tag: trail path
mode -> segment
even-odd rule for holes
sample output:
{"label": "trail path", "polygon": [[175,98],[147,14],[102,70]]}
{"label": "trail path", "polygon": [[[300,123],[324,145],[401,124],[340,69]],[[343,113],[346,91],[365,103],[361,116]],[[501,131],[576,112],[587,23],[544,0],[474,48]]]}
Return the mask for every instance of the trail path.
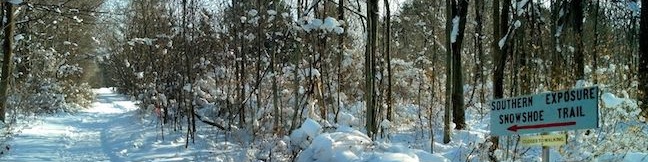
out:
{"label": "trail path", "polygon": [[136,113],[137,108],[134,102],[128,100],[123,96],[113,93],[109,88],[95,90],[97,97],[91,108],[75,114],[59,114],[43,117],[30,124],[27,128],[17,132],[8,143],[10,149],[2,148],[0,150],[4,150],[0,156],[0,161],[188,161],[204,159],[209,153],[203,149],[195,149],[193,144],[188,149],[184,149],[184,139],[181,135],[165,137],[163,142],[160,137],[154,122],[142,120]]}

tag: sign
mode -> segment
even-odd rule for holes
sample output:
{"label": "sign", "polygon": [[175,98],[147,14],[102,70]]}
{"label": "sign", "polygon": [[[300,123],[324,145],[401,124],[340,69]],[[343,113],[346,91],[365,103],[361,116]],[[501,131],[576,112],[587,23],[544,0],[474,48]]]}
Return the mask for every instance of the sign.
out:
{"label": "sign", "polygon": [[567,138],[566,134],[551,134],[553,135],[548,135],[528,136],[524,136],[520,137],[520,141],[522,145],[527,146],[560,146],[565,144],[567,140]]}
{"label": "sign", "polygon": [[598,106],[599,98],[598,87],[581,88],[554,92],[550,92],[527,96],[521,96],[494,100],[489,103],[491,110],[491,118],[490,123],[492,135],[500,136],[557,131],[580,129],[598,128],[599,116]]}

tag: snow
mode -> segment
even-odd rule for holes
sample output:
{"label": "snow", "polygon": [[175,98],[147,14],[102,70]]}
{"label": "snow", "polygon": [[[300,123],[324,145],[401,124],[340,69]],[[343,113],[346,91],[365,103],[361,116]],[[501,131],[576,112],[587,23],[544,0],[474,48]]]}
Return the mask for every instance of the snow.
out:
{"label": "snow", "polygon": [[349,126],[354,125],[354,124],[357,119],[352,115],[348,113],[344,112],[339,112],[338,123],[339,124],[345,126]]}
{"label": "snow", "polygon": [[634,12],[635,16],[636,14],[637,16],[640,11],[640,8],[638,4],[636,2],[632,1],[628,1],[628,5],[627,3],[628,6],[627,6],[629,10],[632,10],[630,11]]}
{"label": "snow", "polygon": [[84,20],[77,17],[79,16],[73,16],[73,19],[78,23],[84,22],[82,21]]}
{"label": "snow", "polygon": [[559,27],[558,25],[558,29],[557,27],[556,32],[554,36],[557,37],[558,37],[562,34],[563,26],[564,25],[560,25]]}
{"label": "snow", "polygon": [[24,2],[22,1],[24,0],[6,0],[6,2],[8,2],[14,5],[18,5]]}
{"label": "snow", "polygon": [[241,16],[240,19],[241,23],[245,23],[247,21],[247,17],[243,16]]}
{"label": "snow", "polygon": [[248,14],[253,17],[257,15],[258,13],[258,11],[254,9],[252,9],[248,11]]}
{"label": "snow", "polygon": [[254,34],[250,33],[248,35],[244,36],[245,39],[249,41],[252,41],[257,38],[256,37]]}
{"label": "snow", "polygon": [[317,29],[321,26],[322,22],[322,20],[318,19],[309,19],[311,20],[306,20],[306,24],[304,24],[302,25],[302,29],[307,32],[309,32],[313,30]]}
{"label": "snow", "polygon": [[507,40],[508,34],[506,35],[501,39],[498,41],[498,45],[500,49],[503,48],[504,44],[505,46],[505,41]]}
{"label": "snow", "polygon": [[[216,140],[205,138],[215,131],[206,131],[199,124],[196,142],[185,149],[184,131],[166,134],[163,141],[159,135],[159,121],[151,120],[152,116],[147,117],[139,112],[150,110],[139,108],[139,102],[127,100],[124,96],[116,94],[109,88],[101,88],[94,91],[98,96],[92,107],[77,114],[56,114],[40,118],[13,136],[6,146],[11,148],[1,157],[0,161],[256,161],[269,158],[254,143],[247,149],[237,145],[235,140],[249,141],[248,137],[233,133],[234,138],[229,138]],[[382,120],[380,126],[390,132],[385,138],[371,139],[364,133],[357,117],[363,110],[361,101],[354,105],[343,108],[338,117],[339,123],[331,124],[326,121],[308,118],[303,120],[300,126],[288,135],[266,144],[295,153],[294,161],[303,162],[317,161],[322,162],[345,162],[362,161],[373,162],[396,161],[485,161],[484,153],[491,144],[488,140],[490,132],[488,124],[490,119],[488,115],[481,118],[474,108],[467,109],[466,118],[469,126],[464,130],[453,130],[451,134],[452,141],[447,144],[440,143],[442,131],[434,130],[434,141],[430,141],[430,135],[425,133],[427,128],[419,130],[420,123],[413,123],[413,127],[398,118],[414,118],[420,109],[415,105],[401,105],[395,107],[397,119],[393,121]],[[563,146],[568,151],[577,151],[581,153],[576,158],[581,157],[595,161],[647,161],[648,154],[640,151],[631,151],[619,153],[606,153],[595,157],[591,150],[571,150]],[[620,112],[625,104],[634,109],[638,108],[623,90],[621,99],[608,91],[601,96],[604,106],[601,111],[615,110]],[[522,157],[518,157],[518,161],[538,161],[540,147],[532,147]],[[574,156],[552,148],[550,161],[561,161],[568,160]],[[586,146],[582,137],[570,135],[570,144],[584,143],[574,146],[578,148]],[[501,149],[496,151],[496,156],[503,161],[510,161],[510,154]],[[206,107],[215,107],[208,100],[195,103]],[[202,108],[199,114],[211,114],[214,109]],[[580,81],[576,86],[590,86],[590,82]],[[202,92],[198,83],[193,89],[197,92]],[[504,137],[502,143],[515,137]],[[634,112],[620,115],[638,115]],[[160,98],[167,98],[161,94]],[[414,115],[407,117],[400,115]],[[604,124],[601,129],[606,129]]]}
{"label": "snow", "polygon": [[324,19],[310,18],[306,17],[308,18],[304,18],[304,21],[301,21],[301,29],[307,32],[309,32],[319,30],[327,32],[331,32],[333,33],[340,34],[344,33],[344,28],[342,28],[340,22],[334,18],[332,17],[328,17]]}
{"label": "snow", "polygon": [[129,61],[125,59],[124,62],[124,63],[126,67],[130,67],[130,65]]}
{"label": "snow", "polygon": [[141,79],[144,78],[144,72],[139,72],[135,73],[137,79]]}
{"label": "snow", "polygon": [[278,13],[274,10],[267,10],[267,14],[270,15],[274,16],[275,15]]}
{"label": "snow", "polygon": [[[622,119],[624,118],[633,117],[639,116],[639,115],[641,111],[638,106],[637,101],[631,99],[627,91],[623,90],[621,93],[623,97],[618,97],[615,95],[609,92],[604,93],[601,97],[606,108],[610,108],[608,114],[613,115],[615,115],[620,114]],[[641,122],[644,119],[640,119]]]}
{"label": "snow", "polygon": [[311,139],[315,138],[322,131],[322,127],[315,121],[311,119],[307,119],[302,125],[301,127],[293,131],[290,135],[291,144],[295,147],[302,148],[302,149],[308,147],[311,143]]}
{"label": "snow", "polygon": [[430,161],[439,162],[450,161],[440,154],[431,154],[425,151],[417,149],[412,149],[401,144],[396,144],[380,142],[375,142],[363,133],[350,127],[344,126],[340,126],[335,132],[329,133],[322,133],[315,138],[310,146],[301,152],[297,158],[296,162],[309,162],[313,161],[328,162],[340,162],[363,161],[377,162],[388,161],[403,161],[407,162],[412,161]]}
{"label": "snow", "polygon": [[518,1],[516,4],[517,11],[517,15],[520,16],[525,12],[524,8],[527,4],[530,1],[528,0],[521,0],[523,1]]}
{"label": "snow", "polygon": [[154,44],[152,43],[158,40],[157,39],[145,38],[135,38],[131,39],[128,43],[129,43],[129,45],[133,46],[134,44],[135,43],[142,44],[150,46]]}
{"label": "snow", "polygon": [[18,42],[24,39],[25,38],[23,34],[18,34],[14,36],[14,40],[17,42]]}
{"label": "snow", "polygon": [[321,27],[322,29],[327,31],[330,32],[334,32],[337,34],[342,34],[344,30],[341,26],[339,22],[335,18],[329,17],[328,17],[324,20],[324,24]]}
{"label": "snow", "polygon": [[455,16],[452,20],[453,25],[451,33],[451,43],[455,43],[456,42],[456,38],[458,34],[459,29],[459,25],[460,19],[458,16]]}
{"label": "snow", "polygon": [[302,124],[301,128],[308,136],[313,137],[314,137],[322,131],[322,126],[318,123],[312,119],[308,119]]}
{"label": "snow", "polygon": [[616,107],[622,103],[623,103],[624,100],[615,96],[614,94],[607,92],[609,93],[605,93],[602,95],[602,99],[606,107],[611,107],[609,108]]}
{"label": "snow", "polygon": [[124,96],[116,94],[109,88],[96,89],[97,101],[93,103],[91,108],[84,110],[77,114],[55,114],[51,116],[45,116],[33,122],[26,128],[20,131],[9,141],[10,150],[0,157],[0,161],[208,161],[209,153],[205,151],[204,145],[191,145],[185,150],[183,133],[165,135],[166,140],[161,140],[158,130],[151,121],[142,120],[141,116],[137,114],[138,107],[136,102],[127,100]]}
{"label": "snow", "polygon": [[627,154],[626,154],[623,160],[623,162],[648,162],[648,153],[644,153],[632,152]]}

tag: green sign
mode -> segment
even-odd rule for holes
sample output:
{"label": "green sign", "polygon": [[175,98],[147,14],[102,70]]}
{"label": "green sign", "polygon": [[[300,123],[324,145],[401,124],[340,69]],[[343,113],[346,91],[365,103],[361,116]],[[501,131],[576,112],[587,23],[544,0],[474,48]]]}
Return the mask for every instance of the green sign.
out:
{"label": "green sign", "polygon": [[599,114],[598,107],[599,95],[599,91],[598,87],[581,88],[554,92],[550,92],[527,96],[521,96],[494,100],[489,103],[491,110],[491,118],[490,123],[492,135],[500,136],[557,131],[580,129],[598,128]]}

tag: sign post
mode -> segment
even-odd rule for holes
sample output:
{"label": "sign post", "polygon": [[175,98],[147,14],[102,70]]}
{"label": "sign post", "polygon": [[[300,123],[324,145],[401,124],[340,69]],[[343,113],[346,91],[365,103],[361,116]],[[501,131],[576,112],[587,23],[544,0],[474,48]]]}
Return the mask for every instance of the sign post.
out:
{"label": "sign post", "polygon": [[[520,96],[509,98],[498,99],[490,102],[491,112],[491,118],[490,123],[491,131],[491,135],[500,136],[506,136],[520,134],[541,133],[545,133],[553,131],[564,131],[569,130],[598,128],[599,118],[598,104],[599,100],[599,89],[596,87],[589,87],[566,90],[554,92],[548,92],[534,95]],[[549,150],[543,148],[543,159],[548,160],[548,154]]]}

